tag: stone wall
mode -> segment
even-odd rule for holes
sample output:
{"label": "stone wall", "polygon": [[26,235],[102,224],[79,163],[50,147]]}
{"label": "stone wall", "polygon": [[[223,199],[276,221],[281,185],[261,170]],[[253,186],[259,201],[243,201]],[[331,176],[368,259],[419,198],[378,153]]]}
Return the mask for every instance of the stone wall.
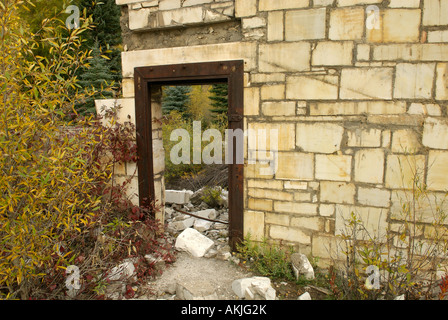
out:
{"label": "stone wall", "polygon": [[[212,0],[116,0],[123,8],[123,30],[131,36],[124,38],[129,51],[123,52],[123,97],[130,102],[133,97],[133,67],[143,66],[241,59],[245,60],[245,129],[278,129],[280,139],[277,151],[273,155],[279,168],[270,175],[260,175],[261,163],[248,163],[245,167],[245,230],[258,239],[264,238],[296,245],[302,253],[312,254],[325,260],[336,247],[335,235],[341,234],[345,220],[355,211],[372,234],[397,231],[402,224],[400,209],[412,192],[412,178],[416,172],[433,198],[420,211],[423,221],[423,238],[431,232],[431,215],[435,210],[436,200],[440,201],[448,187],[448,0],[236,0],[232,1]],[[178,45],[168,45],[164,48],[150,41],[141,45],[153,35],[164,37],[160,32],[173,37]],[[192,28],[211,31],[202,38],[182,38]],[[134,43],[137,36],[141,41],[139,47]]]}

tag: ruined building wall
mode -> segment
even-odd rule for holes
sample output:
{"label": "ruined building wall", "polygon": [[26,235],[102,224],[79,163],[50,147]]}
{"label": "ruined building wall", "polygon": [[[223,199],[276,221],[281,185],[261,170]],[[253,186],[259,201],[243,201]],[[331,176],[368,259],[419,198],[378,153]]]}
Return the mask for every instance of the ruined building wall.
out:
{"label": "ruined building wall", "polygon": [[[434,199],[441,199],[448,187],[448,0],[236,0],[232,1],[212,0],[116,0],[121,7],[125,46],[122,56],[124,83],[123,104],[127,106],[123,112],[133,117],[133,68],[139,66],[245,59],[244,115],[246,129],[278,129],[280,139],[276,156],[278,168],[272,175],[260,175],[261,163],[245,165],[245,230],[257,239],[266,238],[296,245],[304,253],[326,259],[336,247],[335,236],[339,234],[351,212],[357,212],[370,232],[397,231],[403,223],[399,214],[404,199],[412,192],[411,176],[417,171]],[[421,212],[423,221],[422,238],[431,232],[432,212],[427,205]],[[380,17],[376,25],[370,12]]]}

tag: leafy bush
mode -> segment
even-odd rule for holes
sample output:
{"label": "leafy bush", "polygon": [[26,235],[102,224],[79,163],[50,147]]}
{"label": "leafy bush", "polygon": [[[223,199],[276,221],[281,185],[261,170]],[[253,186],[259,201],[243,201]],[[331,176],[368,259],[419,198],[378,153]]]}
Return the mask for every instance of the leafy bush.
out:
{"label": "leafy bush", "polygon": [[[448,254],[448,244],[446,240],[448,235],[445,196],[434,194],[428,191],[421,179],[421,173],[415,172],[411,178],[413,188],[407,193],[407,197],[401,199],[402,204],[400,212],[393,212],[391,216],[395,224],[395,228],[387,233],[383,239],[370,234],[359,217],[354,212],[346,225],[346,229],[342,236],[344,245],[343,252],[346,258],[341,269],[332,271],[332,285],[336,296],[341,299],[393,299],[400,295],[405,295],[406,299],[434,298],[434,288],[440,287],[441,292],[444,296],[447,289],[445,278],[437,280],[437,272],[447,268]],[[431,223],[427,220],[431,216]]]}
{"label": "leafy bush", "polygon": [[[81,50],[82,40],[80,36],[88,27],[89,20],[84,18],[81,28],[67,32],[64,22],[55,19],[45,21],[43,27],[48,37],[40,40],[51,51],[52,59],[36,56],[32,49],[39,45],[20,20],[17,13],[25,1],[15,0],[4,0],[0,4],[0,132],[0,297],[28,299],[60,298],[65,296],[65,269],[73,264],[81,268],[83,291],[98,299],[101,281],[107,282],[107,277],[102,276],[107,268],[127,257],[140,257],[158,252],[165,244],[154,239],[162,239],[157,222],[151,218],[156,206],[141,208],[134,206],[125,196],[126,185],[116,185],[112,183],[115,164],[121,161],[136,160],[133,126],[117,124],[114,120],[110,126],[102,126],[99,119],[77,117],[75,106],[94,93],[79,90],[75,74],[79,68],[88,66],[89,53]],[[172,261],[168,251],[162,254],[166,261]],[[152,266],[147,264],[144,268],[146,274],[151,273]]]}
{"label": "leafy bush", "polygon": [[250,239],[250,234],[247,234],[243,242],[237,245],[237,256],[245,262],[243,263],[248,263],[252,269],[263,276],[270,277],[276,279],[284,279],[294,281],[295,277],[292,268],[290,257],[293,252],[293,247],[286,249],[279,245],[272,244],[268,244],[266,239],[259,243],[255,242]]}

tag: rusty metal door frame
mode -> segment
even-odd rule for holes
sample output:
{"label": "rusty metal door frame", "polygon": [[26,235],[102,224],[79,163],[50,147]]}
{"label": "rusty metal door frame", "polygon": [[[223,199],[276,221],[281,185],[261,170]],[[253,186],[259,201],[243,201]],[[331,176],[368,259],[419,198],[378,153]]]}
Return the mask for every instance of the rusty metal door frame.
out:
{"label": "rusty metal door frame", "polygon": [[[244,61],[240,60],[231,61],[211,62],[142,67],[134,68],[135,103],[137,142],[139,159],[137,164],[138,168],[139,193],[140,205],[145,205],[146,200],[155,198],[153,164],[151,97],[151,86],[170,85],[176,85],[228,83],[228,109],[229,129],[235,130],[239,129],[244,130],[243,125],[244,110],[243,106],[244,94]],[[243,239],[243,211],[244,207],[243,192],[243,184],[244,164],[238,164],[234,161],[229,166],[229,245],[234,251],[237,243]],[[234,150],[233,154],[235,158],[236,151]],[[232,144],[236,149],[236,143]]]}

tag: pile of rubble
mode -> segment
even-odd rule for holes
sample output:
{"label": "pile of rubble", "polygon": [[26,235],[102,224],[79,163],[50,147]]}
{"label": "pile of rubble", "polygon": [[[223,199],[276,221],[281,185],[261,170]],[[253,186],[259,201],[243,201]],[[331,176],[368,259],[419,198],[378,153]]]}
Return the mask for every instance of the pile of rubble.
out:
{"label": "pile of rubble", "polygon": [[219,197],[215,199],[218,204],[217,208],[212,208],[203,201],[205,189],[201,189],[194,193],[188,190],[176,191],[178,190],[166,190],[165,195],[166,199],[165,208],[165,219],[167,227],[167,231],[176,241],[175,245],[176,249],[190,253],[194,257],[216,258],[223,260],[233,260],[237,263],[236,258],[232,256],[229,244],[228,226],[229,218],[227,196],[227,191],[219,188],[214,189],[219,191]]}
{"label": "pile of rubble", "polygon": [[[228,195],[226,191],[215,187],[213,194],[213,208],[203,200],[209,200],[206,189],[201,189],[196,192],[185,190],[166,190],[165,216],[166,228],[168,239],[183,256],[183,264],[178,268],[182,275],[168,276],[159,284],[157,289],[151,288],[152,294],[143,293],[134,297],[134,299],[204,300],[231,300],[235,299],[258,300],[276,300],[276,290],[272,287],[270,279],[266,277],[254,277],[249,273],[230,268],[226,261],[239,265],[239,259],[232,254],[229,244],[228,224],[229,220],[228,205]],[[292,255],[291,261],[296,277],[303,275],[308,279],[314,279],[314,271],[306,256],[302,254],[297,253]],[[121,280],[135,276],[135,270],[132,260],[128,259],[113,269],[114,280]],[[122,299],[125,289],[124,282],[117,281],[117,288],[111,288],[107,297],[113,299]],[[303,294],[298,300],[309,300],[309,295]],[[221,272],[226,274],[223,278],[215,273],[217,269]],[[149,255],[145,259],[152,262],[155,258]]]}

